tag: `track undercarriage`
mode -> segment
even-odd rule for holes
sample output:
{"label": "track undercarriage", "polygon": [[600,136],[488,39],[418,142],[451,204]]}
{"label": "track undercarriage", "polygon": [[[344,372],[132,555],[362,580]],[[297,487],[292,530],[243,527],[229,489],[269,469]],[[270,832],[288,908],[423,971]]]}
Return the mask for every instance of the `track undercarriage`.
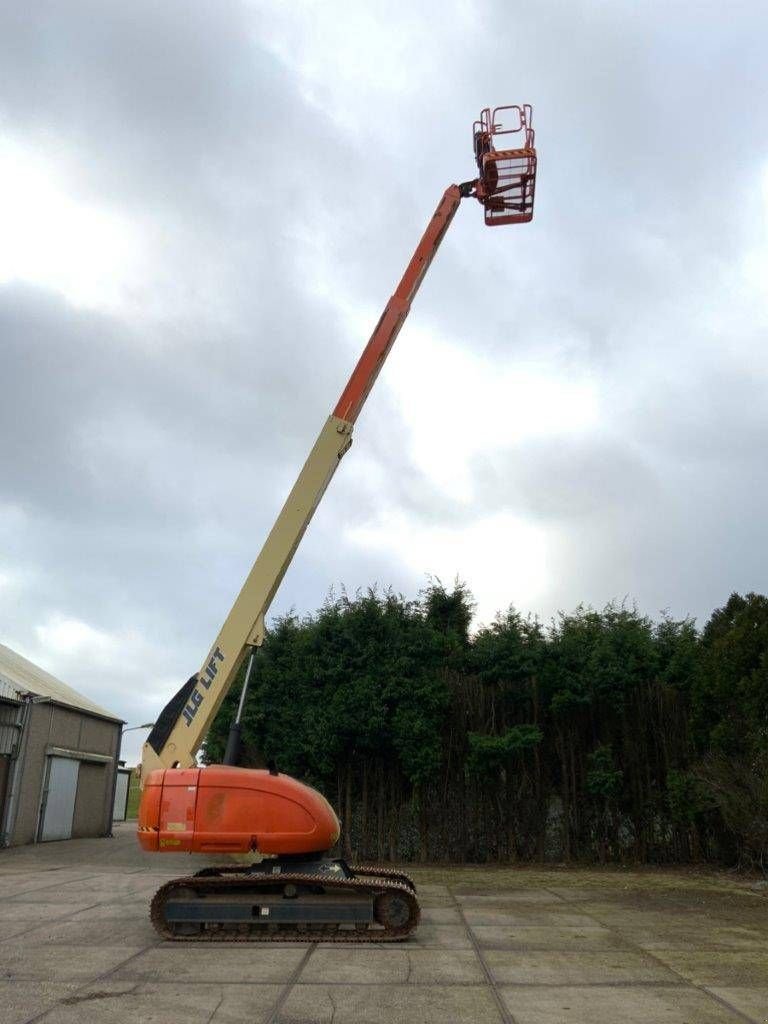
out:
{"label": "track undercarriage", "polygon": [[194,875],[165,883],[153,897],[150,914],[154,926],[162,938],[179,941],[254,941],[391,942],[405,940],[419,924],[420,912],[413,881],[405,874],[385,868],[351,865],[342,860],[279,858],[252,865],[205,868]]}

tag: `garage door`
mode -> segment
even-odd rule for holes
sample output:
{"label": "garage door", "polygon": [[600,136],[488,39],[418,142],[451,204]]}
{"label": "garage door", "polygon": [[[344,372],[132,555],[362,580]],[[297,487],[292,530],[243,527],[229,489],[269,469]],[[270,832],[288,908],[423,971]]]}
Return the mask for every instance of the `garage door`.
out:
{"label": "garage door", "polygon": [[71,837],[80,762],[75,759],[52,756],[48,757],[47,782],[40,839],[44,841],[67,839]]}

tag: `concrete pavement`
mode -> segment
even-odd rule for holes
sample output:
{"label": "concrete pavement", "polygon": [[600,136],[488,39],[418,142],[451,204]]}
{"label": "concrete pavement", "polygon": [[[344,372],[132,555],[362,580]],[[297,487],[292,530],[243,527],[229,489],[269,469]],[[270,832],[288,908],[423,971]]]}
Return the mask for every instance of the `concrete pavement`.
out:
{"label": "concrete pavement", "polygon": [[0,851],[0,1024],[108,1024],[122,1022],[177,1024],[610,1024],[716,1024],[768,1021],[768,898],[743,886],[705,877],[639,874],[553,871],[415,870],[424,919],[414,939],[398,946],[362,947],[309,943],[278,945],[173,944],[160,942],[147,919],[148,902],[160,883],[206,862],[181,855],[150,856],[140,852],[130,823],[118,827],[115,839],[79,840]]}

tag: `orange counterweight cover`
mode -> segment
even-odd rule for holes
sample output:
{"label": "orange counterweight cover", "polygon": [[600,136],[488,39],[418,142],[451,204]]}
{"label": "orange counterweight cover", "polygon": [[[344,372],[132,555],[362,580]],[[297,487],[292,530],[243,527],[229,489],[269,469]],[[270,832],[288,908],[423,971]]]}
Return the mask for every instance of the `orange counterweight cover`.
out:
{"label": "orange counterweight cover", "polygon": [[326,852],[339,838],[339,822],[333,809],[319,792],[286,775],[272,774],[267,770],[220,766],[209,766],[204,768],[155,770],[146,778],[139,808],[138,839],[143,849],[150,852],[246,853],[253,850],[266,854],[294,854]]}

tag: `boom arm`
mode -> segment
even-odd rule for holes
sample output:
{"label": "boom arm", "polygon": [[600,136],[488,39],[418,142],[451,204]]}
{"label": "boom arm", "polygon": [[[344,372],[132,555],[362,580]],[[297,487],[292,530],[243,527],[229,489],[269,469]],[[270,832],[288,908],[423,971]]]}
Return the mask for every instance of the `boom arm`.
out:
{"label": "boom arm", "polygon": [[471,186],[451,185],[445,192],[397,288],[390,299],[337,404],[322,429],[225,622],[199,673],[185,684],[162,711],[142,751],[142,779],[154,768],[189,767],[195,765],[195,756],[249,649],[263,642],[265,616],[302,537],[343,455],[351,445],[354,424],[408,313],[423,278],[457,210],[462,196],[469,195]]}

